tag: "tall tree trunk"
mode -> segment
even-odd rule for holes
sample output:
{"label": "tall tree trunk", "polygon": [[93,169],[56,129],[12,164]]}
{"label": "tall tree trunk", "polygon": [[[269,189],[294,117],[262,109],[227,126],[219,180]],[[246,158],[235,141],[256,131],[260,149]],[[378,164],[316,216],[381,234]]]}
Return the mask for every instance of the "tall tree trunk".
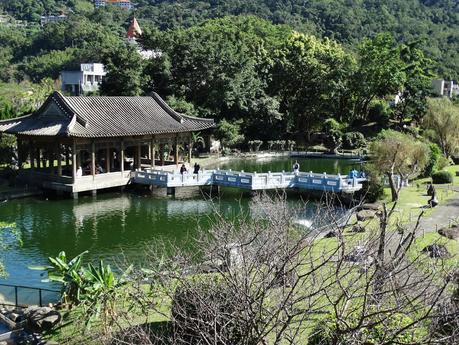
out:
{"label": "tall tree trunk", "polygon": [[388,173],[389,184],[391,189],[391,193],[392,201],[394,202],[398,200],[399,194],[399,190],[395,184],[394,177],[393,173]]}
{"label": "tall tree trunk", "polygon": [[380,295],[383,290],[385,279],[385,261],[386,239],[386,231],[388,223],[387,211],[385,203],[383,206],[382,214],[380,216],[380,227],[379,242],[377,256],[375,264],[375,279],[373,289],[373,297],[375,301],[380,302]]}

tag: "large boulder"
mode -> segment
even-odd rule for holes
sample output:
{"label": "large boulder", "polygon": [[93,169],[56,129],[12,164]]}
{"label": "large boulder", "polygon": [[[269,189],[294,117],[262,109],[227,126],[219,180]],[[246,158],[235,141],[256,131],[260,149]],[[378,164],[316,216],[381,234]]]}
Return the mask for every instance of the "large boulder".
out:
{"label": "large boulder", "polygon": [[422,252],[427,254],[432,258],[446,258],[450,256],[450,254],[447,249],[444,245],[436,244],[432,244],[427,246],[422,250]]}
{"label": "large boulder", "polygon": [[332,230],[330,231],[324,235],[324,238],[334,238],[339,236],[339,233],[337,232],[338,231]]}
{"label": "large boulder", "polygon": [[382,205],[378,203],[364,203],[366,204],[362,204],[359,208],[359,210],[365,210],[380,211],[382,207]]}
{"label": "large boulder", "polygon": [[363,246],[355,246],[349,253],[344,256],[344,260],[350,262],[360,264],[371,264],[373,261],[373,257],[369,254],[367,249]]}
{"label": "large boulder", "polygon": [[439,230],[438,231],[439,234],[449,239],[458,240],[459,238],[459,227],[457,226],[453,226],[455,227],[441,229]]}
{"label": "large boulder", "polygon": [[365,232],[365,228],[364,225],[360,224],[356,224],[351,228],[351,232],[354,233],[361,233]]}
{"label": "large boulder", "polygon": [[37,332],[49,331],[56,325],[60,322],[61,316],[59,312],[49,307],[28,307],[24,312],[25,316],[27,320],[27,328]]}
{"label": "large boulder", "polygon": [[358,221],[366,221],[372,219],[376,217],[376,212],[372,210],[361,210],[363,211],[359,211],[356,215]]}

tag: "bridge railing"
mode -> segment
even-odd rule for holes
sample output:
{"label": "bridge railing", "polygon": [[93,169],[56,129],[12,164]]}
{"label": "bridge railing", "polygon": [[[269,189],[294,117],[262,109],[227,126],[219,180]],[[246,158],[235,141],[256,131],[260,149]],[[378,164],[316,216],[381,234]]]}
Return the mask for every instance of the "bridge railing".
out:
{"label": "bridge railing", "polygon": [[203,185],[210,184],[212,177],[213,171],[203,171],[198,174],[194,174],[186,173],[182,174],[174,172],[162,171],[148,169],[144,171],[135,172],[134,179],[135,182],[143,182],[149,184],[153,184],[159,186],[167,187],[182,186],[190,186]]}
{"label": "bridge railing", "polygon": [[311,174],[299,174],[296,179],[296,186],[300,188],[302,187],[304,188],[316,190],[334,190],[338,191],[341,190],[343,183],[343,178],[339,175],[315,174],[309,173]]}
{"label": "bridge railing", "polygon": [[216,170],[212,171],[212,179],[213,183],[220,186],[239,187],[237,188],[251,189],[253,184],[253,174],[249,173],[242,172],[234,172],[230,170]]}
{"label": "bridge railing", "polygon": [[256,190],[258,189],[295,188],[315,190],[336,191],[356,191],[362,187],[362,182],[366,178],[349,178],[348,176],[336,175],[330,175],[325,173],[319,174],[311,172],[307,173],[302,172],[298,173],[289,172],[247,173],[243,171],[238,172],[230,170],[218,170],[204,170],[197,174],[182,174],[174,172],[152,170],[140,171],[134,173],[134,182],[153,185],[161,187],[195,186],[215,184],[214,185]]}
{"label": "bridge railing", "polygon": [[133,178],[134,182],[139,183],[149,184],[158,186],[167,187],[168,183],[168,176],[166,172],[159,171],[153,170],[147,169],[149,170],[141,171],[137,171],[132,173]]}

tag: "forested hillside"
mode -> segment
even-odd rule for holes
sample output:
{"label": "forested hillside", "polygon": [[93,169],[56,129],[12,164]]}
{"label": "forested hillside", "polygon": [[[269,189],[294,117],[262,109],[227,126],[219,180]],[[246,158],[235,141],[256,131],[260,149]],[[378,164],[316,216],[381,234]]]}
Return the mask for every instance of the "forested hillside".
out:
{"label": "forested hillside", "polygon": [[[188,27],[207,19],[230,15],[251,14],[276,23],[285,23],[302,32],[310,33],[320,37],[329,37],[350,47],[355,47],[362,38],[375,35],[380,32],[391,32],[398,41],[406,42],[421,39],[423,48],[437,63],[436,68],[439,75],[446,78],[458,78],[459,60],[459,1],[453,0],[200,0],[137,0],[135,14],[146,24],[156,26],[162,30],[183,26]],[[93,8],[89,0],[1,0],[0,5],[4,10],[19,19],[38,21],[41,14],[46,14],[72,11],[90,17]]]}
{"label": "forested hillside", "polygon": [[[304,135],[307,139],[316,131],[330,131],[330,146],[334,145],[333,135],[372,123],[378,128],[401,127],[420,122],[426,111],[426,97],[430,94],[431,80],[436,77],[457,78],[459,70],[459,44],[458,5],[456,1],[384,0],[352,0],[272,1],[268,0],[158,1],[138,0],[133,12],[113,7],[95,9],[90,2],[83,0],[0,0],[4,12],[26,22],[25,26],[0,24],[0,82],[0,118],[12,117],[28,112],[30,107],[14,101],[2,89],[15,89],[17,97],[24,99],[41,85],[52,85],[62,71],[84,62],[103,62],[108,72],[99,93],[106,95],[139,95],[157,91],[173,108],[187,113],[216,119],[219,125],[218,136],[231,145],[246,140],[285,138]],[[160,53],[151,59],[142,59],[137,46],[126,41],[126,32],[133,15],[137,17],[144,32],[137,42],[145,48]],[[39,25],[40,15],[64,13],[68,15],[65,21]],[[31,103],[39,102],[40,94]],[[394,102],[397,94],[400,102]]]}

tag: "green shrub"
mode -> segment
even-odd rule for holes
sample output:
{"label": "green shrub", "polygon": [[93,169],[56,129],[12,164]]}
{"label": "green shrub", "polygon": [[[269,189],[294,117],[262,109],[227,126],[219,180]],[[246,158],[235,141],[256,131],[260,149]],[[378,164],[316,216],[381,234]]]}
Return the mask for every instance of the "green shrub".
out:
{"label": "green shrub", "polygon": [[329,118],[325,120],[323,124],[322,130],[327,133],[333,131],[339,131],[342,129],[342,125],[336,120],[332,118]]}
{"label": "green shrub", "polygon": [[222,154],[223,156],[227,156],[231,155],[231,149],[227,147],[224,147],[222,150]]}
{"label": "green shrub", "polygon": [[362,133],[358,132],[348,132],[343,135],[342,141],[343,139],[343,147],[347,149],[353,149],[360,148],[366,145],[366,141],[364,136]]}
{"label": "green shrub", "polygon": [[[384,314],[383,319],[378,319],[377,314],[373,317],[369,317],[364,320],[364,324],[357,328],[353,331],[346,334],[341,334],[336,332],[336,321],[331,318],[327,318],[318,322],[311,333],[308,339],[308,345],[354,344],[354,343],[363,344],[380,344],[391,339],[397,344],[420,344],[426,331],[419,325],[413,325],[413,319],[400,313],[394,313],[386,319]],[[356,325],[357,321],[354,317],[350,316],[345,320],[348,326]],[[365,326],[365,324],[370,325],[372,326]]]}
{"label": "green shrub", "polygon": [[450,172],[446,171],[440,171],[433,174],[432,175],[432,182],[435,184],[443,184],[452,183],[453,181],[453,176]]}
{"label": "green shrub", "polygon": [[367,182],[363,184],[363,188],[361,192],[364,197],[366,202],[375,202],[381,199],[384,195],[384,188],[383,177],[379,169],[372,164],[367,164],[365,169],[369,178]]}
{"label": "green shrub", "polygon": [[437,166],[439,171],[444,169],[445,168],[451,165],[452,165],[452,160],[447,158],[446,157],[442,155],[439,159],[437,163]]}
{"label": "green shrub", "polygon": [[442,157],[442,153],[440,147],[436,144],[433,143],[429,145],[429,159],[424,171],[424,176],[430,176],[434,173],[440,170],[438,163],[441,157]]}
{"label": "green shrub", "polygon": [[312,331],[308,338],[307,345],[330,345],[334,344],[333,340],[336,332],[336,326],[330,318],[328,318],[318,322]]}
{"label": "green shrub", "polygon": [[294,140],[288,140],[287,142],[287,146],[289,151],[293,151],[295,147],[296,143]]}
{"label": "green shrub", "polygon": [[393,111],[386,100],[374,100],[371,104],[369,110],[369,121],[378,123],[379,125],[384,127],[388,124],[391,117]]}

